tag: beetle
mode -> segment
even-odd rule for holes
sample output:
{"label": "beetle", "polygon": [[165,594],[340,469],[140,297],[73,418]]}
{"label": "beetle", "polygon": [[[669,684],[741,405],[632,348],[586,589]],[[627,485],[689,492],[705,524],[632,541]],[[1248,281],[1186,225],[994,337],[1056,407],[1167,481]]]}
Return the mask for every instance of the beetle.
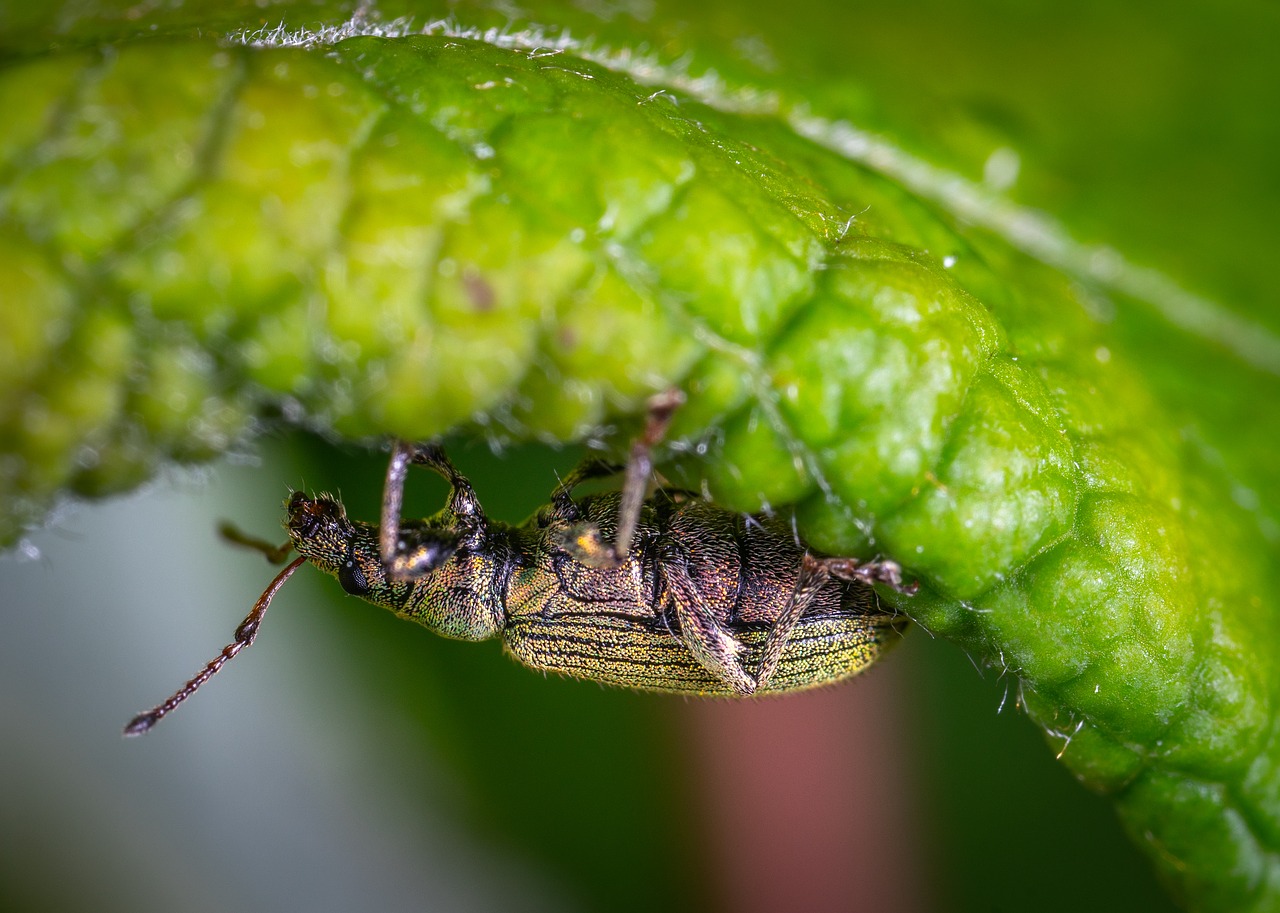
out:
{"label": "beetle", "polygon": [[[569,473],[552,492],[549,503],[519,527],[487,519],[472,487],[438,445],[393,444],[378,526],[349,519],[337,498],[294,491],[286,503],[287,542],[278,548],[231,531],[226,535],[281,562],[294,549],[298,555],[272,582],[237,630],[233,642],[167,701],[131,720],[125,735],[145,733],[255,639],[269,603],[293,572],[307,562],[336,577],[344,590],[450,638],[479,642],[500,636],[508,653],[532,668],[641,690],[734,697],[801,690],[845,679],[870,666],[906,626],[906,619],[881,604],[873,583],[911,596],[918,584],[904,584],[898,563],[816,555],[802,545],[781,517],[728,512],[686,491],[659,489],[647,497],[654,449],[683,397],[675,390],[651,398],[645,430],[632,446],[621,489],[574,498],[573,492],[583,481],[616,474],[621,467],[591,458]],[[412,464],[435,470],[451,484],[446,507],[425,521],[401,520],[405,481]]]}

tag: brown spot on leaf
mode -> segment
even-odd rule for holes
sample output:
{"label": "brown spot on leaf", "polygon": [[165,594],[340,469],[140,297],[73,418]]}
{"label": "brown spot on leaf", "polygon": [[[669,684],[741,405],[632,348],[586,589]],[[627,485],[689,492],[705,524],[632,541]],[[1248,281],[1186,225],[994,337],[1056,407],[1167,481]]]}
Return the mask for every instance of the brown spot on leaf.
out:
{"label": "brown spot on leaf", "polygon": [[473,270],[467,270],[463,278],[464,286],[474,308],[478,312],[488,312],[494,310],[496,303],[496,295],[492,286],[477,272]]}

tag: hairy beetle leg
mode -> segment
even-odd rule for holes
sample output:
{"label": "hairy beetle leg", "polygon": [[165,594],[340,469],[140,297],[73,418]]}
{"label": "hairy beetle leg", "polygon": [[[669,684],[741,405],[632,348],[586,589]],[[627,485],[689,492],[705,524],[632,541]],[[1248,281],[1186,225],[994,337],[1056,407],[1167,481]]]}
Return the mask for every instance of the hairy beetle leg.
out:
{"label": "hairy beetle leg", "polygon": [[741,656],[746,647],[722,625],[700,596],[687,570],[678,562],[673,562],[665,568],[665,576],[679,624],[681,637],[692,654],[702,665],[739,694],[748,695],[756,691],[760,683],[758,676],[754,676],[745,669]]}
{"label": "hairy beetle leg", "polygon": [[793,630],[811,604],[818,591],[825,585],[832,573],[830,559],[816,558],[806,552],[802,560],[801,568],[787,605],[769,632],[759,667],[754,679],[757,688],[762,688],[776,671],[783,652]]}
{"label": "hairy beetle leg", "polygon": [[402,527],[403,494],[409,467],[413,464],[423,465],[442,475],[452,485],[448,508],[460,524],[473,525],[484,522],[484,515],[470,482],[454,467],[438,444],[414,444],[397,439],[392,448],[384,488],[379,529],[379,550],[381,560],[389,578],[394,581],[406,581],[415,579],[433,571],[451,556],[457,544],[457,536],[443,531],[411,543],[404,539]]}
{"label": "hairy beetle leg", "polygon": [[685,400],[684,394],[676,388],[672,388],[649,399],[645,430],[632,444],[622,491],[622,500],[619,511],[617,532],[613,548],[615,560],[622,561],[628,554],[646,495],[652,470],[652,451],[663,439],[674,413]]}
{"label": "hairy beetle leg", "polygon": [[587,457],[562,478],[550,495],[551,504],[560,518],[572,522],[580,519],[581,513],[572,499],[572,492],[579,485],[592,479],[605,478],[616,475],[624,469],[622,465],[597,457]]}
{"label": "hairy beetle leg", "polygon": [[569,530],[560,543],[575,559],[588,566],[598,568],[616,567],[627,559],[647,493],[652,472],[652,451],[663,439],[674,413],[685,400],[684,394],[674,387],[648,399],[645,429],[632,445],[626,467],[598,458],[589,458],[573,469],[553,491],[551,499],[560,515],[571,523],[579,518],[571,497],[572,490],[581,483],[596,478],[611,476],[624,469],[625,473],[614,543],[605,543],[598,529],[592,523],[579,523]]}
{"label": "hairy beetle leg", "polygon": [[791,635],[818,593],[831,577],[865,584],[882,583],[901,593],[912,595],[918,590],[918,583],[902,584],[901,567],[892,561],[862,562],[849,558],[821,558],[806,552],[793,590],[785,607],[769,631],[762,653],[758,670],[752,675],[742,662],[743,644],[730,634],[704,604],[686,570],[676,563],[666,567],[666,578],[671,589],[682,636],[694,656],[717,677],[741,695],[750,695],[764,688],[775,673]]}
{"label": "hairy beetle leg", "polygon": [[858,581],[868,584],[882,584],[904,595],[915,595],[920,587],[917,580],[907,584],[903,584],[901,567],[897,562],[883,559],[863,563],[851,558],[823,558],[831,575],[845,581]]}
{"label": "hairy beetle leg", "polygon": [[747,670],[741,658],[745,646],[726,630],[703,603],[686,570],[677,564],[668,567],[666,572],[683,638],[694,656],[715,675],[741,695],[750,695],[763,688],[775,672],[791,634],[818,592],[833,574],[826,559],[817,558],[806,553],[794,588],[783,611],[769,631],[758,670],[754,675]]}
{"label": "hairy beetle leg", "polygon": [[919,589],[919,582],[903,583],[900,565],[893,561],[881,560],[863,563],[854,558],[818,557],[806,553],[794,588],[787,605],[770,631],[755,678],[757,688],[762,688],[776,671],[780,658],[792,631],[812,602],[814,597],[830,577],[870,585],[879,583],[906,595],[914,595]]}

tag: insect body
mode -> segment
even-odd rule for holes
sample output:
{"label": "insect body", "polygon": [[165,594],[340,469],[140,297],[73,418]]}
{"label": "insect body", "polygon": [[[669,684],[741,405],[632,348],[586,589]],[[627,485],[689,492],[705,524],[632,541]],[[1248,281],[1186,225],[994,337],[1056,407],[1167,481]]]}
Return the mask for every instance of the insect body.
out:
{"label": "insect body", "polygon": [[[530,667],[644,690],[730,696],[798,690],[839,680],[867,668],[904,627],[906,620],[881,606],[872,582],[910,593],[896,564],[814,556],[797,543],[788,526],[775,517],[750,517],[720,509],[684,491],[659,491],[646,499],[650,448],[659,439],[678,398],[656,398],[645,435],[634,445],[623,490],[573,499],[573,489],[588,478],[614,473],[616,467],[593,460],[577,468],[553,491],[550,503],[519,527],[487,519],[470,485],[438,447],[399,443],[393,448],[379,526],[349,520],[337,499],[295,492],[286,504],[287,545],[269,551],[279,558],[294,548],[300,556],[273,582],[222,654],[167,702],[132,720],[127,735],[147,731],[255,637],[267,604],[290,574],[306,560],[336,577],[346,591],[451,638],[480,641],[500,636],[508,652]],[[404,480],[412,463],[424,464],[447,478],[452,487],[446,508],[426,521],[400,522]]]}

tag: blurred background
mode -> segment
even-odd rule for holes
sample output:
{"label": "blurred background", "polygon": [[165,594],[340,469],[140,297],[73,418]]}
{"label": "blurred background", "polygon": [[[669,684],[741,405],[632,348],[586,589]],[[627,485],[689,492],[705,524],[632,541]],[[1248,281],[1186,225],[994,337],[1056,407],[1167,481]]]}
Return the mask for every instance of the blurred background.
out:
{"label": "blurred background", "polygon": [[[1159,910],[1168,906],[1105,802],[1078,788],[1018,711],[1012,685],[917,629],[868,677],[808,696],[748,703],[697,703],[544,678],[505,659],[496,645],[451,644],[343,594],[335,582],[304,568],[276,600],[258,643],[147,739],[124,741],[118,731],[132,714],[164,698],[219,650],[275,572],[258,556],[221,544],[214,527],[222,518],[274,540],[288,486],[341,491],[354,517],[375,518],[384,460],[294,435],[263,442],[260,461],[167,476],[139,495],[65,511],[0,564],[4,633],[0,640],[0,908],[7,910],[711,910]],[[1106,243],[1275,329],[1274,251],[1280,244],[1280,67],[1273,53],[1280,15],[1271,3],[1044,3],[992,0],[879,5],[798,0],[783,6],[712,3],[684,38],[779,49],[780,63],[828,109],[904,125],[904,144],[1061,218],[1079,239]],[[576,454],[531,448],[495,455],[464,446],[453,452],[492,516],[517,522],[536,506]],[[422,472],[410,491],[410,512],[434,512],[444,485]]]}

